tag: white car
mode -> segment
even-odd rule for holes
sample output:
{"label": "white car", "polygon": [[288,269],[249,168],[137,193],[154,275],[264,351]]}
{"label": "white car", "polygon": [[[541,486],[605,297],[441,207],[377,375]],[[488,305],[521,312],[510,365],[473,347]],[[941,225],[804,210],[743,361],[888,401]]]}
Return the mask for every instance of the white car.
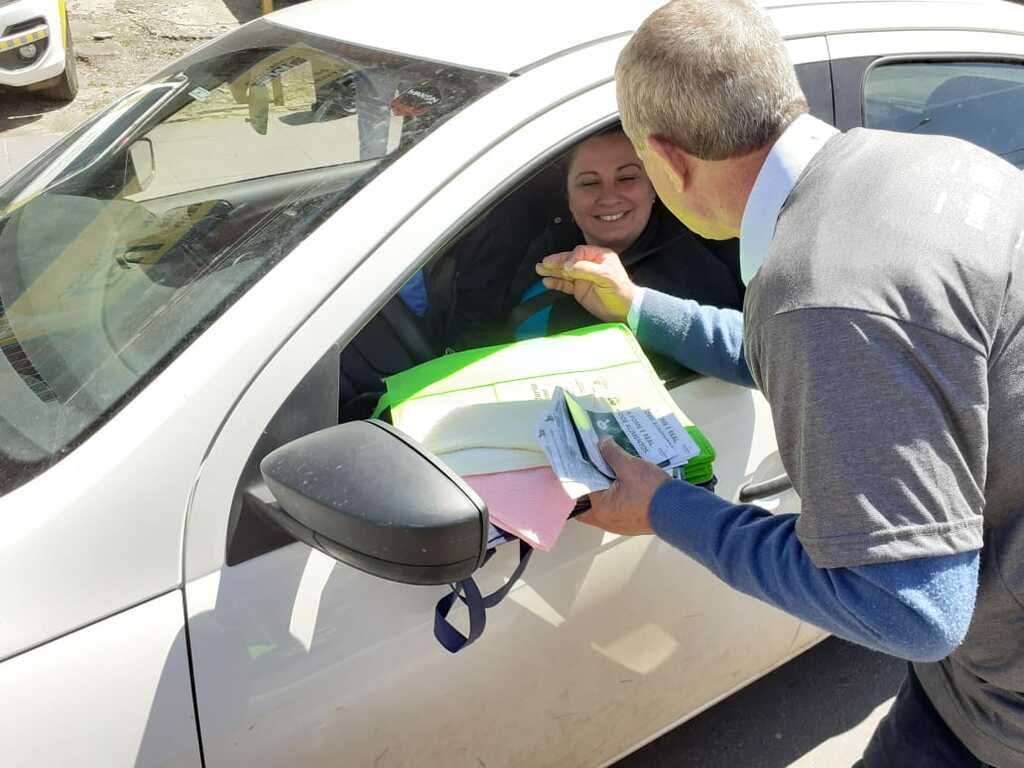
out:
{"label": "white car", "polygon": [[66,0],[0,0],[0,88],[28,90],[54,100],[72,101],[79,90],[72,31],[68,16]]}
{"label": "white car", "polygon": [[[468,269],[489,268],[488,236],[504,231],[532,232],[558,213],[561,193],[550,165],[576,142],[616,121],[613,63],[630,33],[661,0],[639,2],[397,3],[322,1],[291,6],[205,45],[119,100],[0,186],[0,522],[0,739],[4,766],[596,766],[609,764],[823,639],[823,632],[733,591],[656,537],[619,538],[570,521],[553,552],[538,554],[475,644],[452,656],[432,636],[434,604],[448,588],[394,583],[348,566],[282,532],[262,511],[275,506],[258,468],[268,452],[310,432],[364,417],[380,389],[380,376],[444,352],[444,335],[406,307],[396,292],[412,277],[442,275],[441,311]],[[1024,155],[1024,8],[1000,2],[787,2],[769,3],[815,114],[845,130],[859,125],[966,136],[1021,165]],[[800,510],[779,460],[768,407],[759,393],[677,370],[670,391],[717,448],[718,493],[781,513]],[[505,546],[474,576],[485,592],[500,586],[516,565],[517,547]],[[358,473],[339,466],[336,480],[363,494],[370,479],[418,493],[407,478]]]}

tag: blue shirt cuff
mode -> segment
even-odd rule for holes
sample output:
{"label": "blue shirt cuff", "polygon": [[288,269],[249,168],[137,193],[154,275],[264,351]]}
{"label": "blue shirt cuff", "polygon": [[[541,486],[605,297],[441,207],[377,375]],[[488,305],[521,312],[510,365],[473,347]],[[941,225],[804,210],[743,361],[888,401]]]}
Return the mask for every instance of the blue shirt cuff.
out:
{"label": "blue shirt cuff", "polygon": [[635,335],[638,330],[640,315],[640,311],[645,291],[644,288],[637,286],[635,289],[631,304],[627,316],[627,324],[630,329]]}

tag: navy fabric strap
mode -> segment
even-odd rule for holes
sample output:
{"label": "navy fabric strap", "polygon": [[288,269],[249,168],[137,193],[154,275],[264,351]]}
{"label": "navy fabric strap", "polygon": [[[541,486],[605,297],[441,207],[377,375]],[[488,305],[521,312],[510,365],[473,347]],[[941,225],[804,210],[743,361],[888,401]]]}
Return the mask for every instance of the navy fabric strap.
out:
{"label": "navy fabric strap", "polygon": [[[487,620],[482,596],[474,580],[470,578],[455,585],[452,591],[438,602],[435,612],[434,634],[438,641],[451,653],[455,653],[476,640],[483,632]],[[469,613],[470,627],[468,636],[462,635],[446,618],[457,597],[467,603]],[[459,591],[464,591],[466,596],[462,597]]]}
{"label": "navy fabric strap", "polygon": [[[452,591],[438,602],[435,611],[434,635],[444,648],[452,653],[456,653],[472,643],[482,635],[486,624],[486,609],[494,606],[501,602],[522,575],[534,551],[525,541],[520,541],[519,563],[505,585],[484,597],[472,577],[453,585]],[[446,619],[457,599],[466,604],[469,616],[469,634],[464,636]],[[492,549],[488,553],[486,563],[496,550]]]}

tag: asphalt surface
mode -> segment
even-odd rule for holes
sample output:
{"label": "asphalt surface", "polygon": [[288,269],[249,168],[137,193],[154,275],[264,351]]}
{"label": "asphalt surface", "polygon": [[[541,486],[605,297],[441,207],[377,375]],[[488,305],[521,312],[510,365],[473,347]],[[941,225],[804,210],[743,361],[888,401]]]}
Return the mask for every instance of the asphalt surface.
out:
{"label": "asphalt surface", "polygon": [[616,768],[846,768],[856,762],[877,723],[888,709],[902,678],[906,663],[832,637],[794,660],[615,764]]}

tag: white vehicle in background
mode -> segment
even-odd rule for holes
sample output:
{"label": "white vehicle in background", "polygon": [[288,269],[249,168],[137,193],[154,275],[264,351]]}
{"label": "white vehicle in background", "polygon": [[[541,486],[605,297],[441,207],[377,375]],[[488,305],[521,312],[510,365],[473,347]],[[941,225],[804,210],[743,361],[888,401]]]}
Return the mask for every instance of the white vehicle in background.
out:
{"label": "white vehicle in background", "polygon": [[66,0],[0,0],[0,89],[23,89],[53,100],[72,101],[79,90],[75,56]]}
{"label": "white vehicle in background", "polygon": [[[76,766],[157,768],[607,766],[817,643],[825,633],[728,587],[656,537],[619,537],[570,520],[552,552],[538,552],[476,643],[453,657],[433,639],[434,607],[447,586],[399,584],[348,566],[355,548],[320,529],[314,548],[267,520],[275,499],[259,470],[263,457],[320,429],[359,426],[380,393],[380,377],[444,354],[444,334],[402,303],[400,289],[421,272],[447,288],[430,301],[447,322],[471,299],[460,283],[476,269],[505,284],[497,245],[533,234],[566,212],[560,161],[580,140],[617,122],[613,67],[630,34],[662,0],[387,3],[377,0],[323,0],[291,6],[205,44],[118,100],[0,185],[0,763],[5,768]],[[1024,7],[992,0],[765,0],[787,46],[813,115],[844,130],[860,126],[958,135],[1024,165]],[[676,369],[662,373],[673,396],[716,447],[717,494],[782,513],[801,510],[780,461],[767,403],[758,392]],[[378,490],[409,495],[406,511],[424,507],[428,483],[352,460],[310,479],[310,487],[333,482],[369,521],[382,518]],[[503,585],[516,565],[517,547],[506,545],[473,575],[486,594]],[[423,536],[386,518],[395,553]],[[42,4],[18,0],[1,11]]]}

